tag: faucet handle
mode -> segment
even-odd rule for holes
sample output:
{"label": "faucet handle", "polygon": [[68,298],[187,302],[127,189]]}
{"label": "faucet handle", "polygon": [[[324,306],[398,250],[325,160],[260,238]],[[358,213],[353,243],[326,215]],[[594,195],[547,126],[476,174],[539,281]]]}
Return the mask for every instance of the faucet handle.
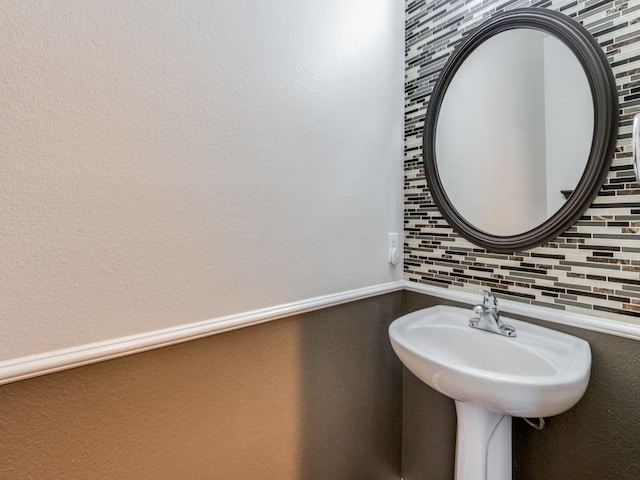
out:
{"label": "faucet handle", "polygon": [[483,306],[488,309],[491,309],[497,311],[499,310],[498,305],[498,301],[496,297],[492,294],[491,290],[481,289],[480,290],[483,294]]}

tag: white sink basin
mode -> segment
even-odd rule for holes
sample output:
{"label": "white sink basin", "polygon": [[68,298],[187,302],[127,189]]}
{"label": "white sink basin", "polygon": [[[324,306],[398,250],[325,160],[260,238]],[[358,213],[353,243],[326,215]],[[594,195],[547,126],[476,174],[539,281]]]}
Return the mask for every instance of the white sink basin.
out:
{"label": "white sink basin", "polygon": [[507,337],[469,327],[468,322],[473,315],[471,310],[447,306],[436,306],[403,316],[391,324],[389,334],[394,351],[409,370],[431,387],[456,400],[480,404],[491,410],[513,416],[528,417],[545,417],[562,413],[576,404],[585,392],[589,379],[591,360],[589,344],[582,339],[531,324],[503,317],[502,321],[516,327],[517,337]]}
{"label": "white sink basin", "polygon": [[[590,375],[591,355],[589,344],[582,339],[524,322],[502,317],[504,322],[516,328],[516,337],[508,337],[469,327],[468,322],[474,315],[473,310],[447,306],[436,306],[408,314],[394,321],[388,329],[392,347],[405,366],[427,385],[455,400],[458,414],[458,439],[456,467],[456,479],[477,478],[510,479],[511,416],[526,417],[545,417],[562,413],[577,403],[586,390]],[[498,449],[508,449],[508,458],[492,461],[493,466],[487,467],[488,445],[492,437],[500,437]],[[485,476],[478,476],[478,471],[482,471]]]}

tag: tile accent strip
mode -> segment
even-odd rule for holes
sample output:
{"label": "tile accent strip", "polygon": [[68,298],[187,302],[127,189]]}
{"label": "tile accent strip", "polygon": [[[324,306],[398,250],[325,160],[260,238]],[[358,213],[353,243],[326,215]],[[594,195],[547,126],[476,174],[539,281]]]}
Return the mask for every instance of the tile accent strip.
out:
{"label": "tile accent strip", "polygon": [[[596,1],[592,0],[464,0],[407,0],[406,5],[405,123],[404,232],[404,279],[415,284],[430,285],[475,293],[479,287],[490,288],[499,298],[640,325],[640,185],[634,179],[631,161],[632,115],[640,111],[640,2],[633,0]],[[606,181],[595,201],[575,225],[542,247],[510,255],[491,253],[468,242],[450,228],[431,199],[422,168],[422,136],[423,120],[431,91],[448,56],[465,33],[496,12],[523,7],[548,8],[562,12],[583,24],[595,37],[607,55],[616,78],[620,105],[620,126],[615,155]]]}

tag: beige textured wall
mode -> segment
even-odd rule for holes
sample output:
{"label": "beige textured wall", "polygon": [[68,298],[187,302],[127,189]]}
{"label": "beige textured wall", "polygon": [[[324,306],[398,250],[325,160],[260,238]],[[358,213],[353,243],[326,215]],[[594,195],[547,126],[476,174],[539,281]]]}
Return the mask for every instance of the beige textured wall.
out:
{"label": "beige textured wall", "polygon": [[387,233],[401,230],[403,45],[403,3],[395,0],[247,1],[3,0],[0,4],[0,300],[0,360],[156,330],[401,279],[401,268],[390,268],[386,261]]}
{"label": "beige textured wall", "polygon": [[400,476],[401,368],[385,336],[389,322],[400,315],[403,293],[399,292],[132,356],[0,386],[0,479],[129,480],[251,480],[397,480]]}

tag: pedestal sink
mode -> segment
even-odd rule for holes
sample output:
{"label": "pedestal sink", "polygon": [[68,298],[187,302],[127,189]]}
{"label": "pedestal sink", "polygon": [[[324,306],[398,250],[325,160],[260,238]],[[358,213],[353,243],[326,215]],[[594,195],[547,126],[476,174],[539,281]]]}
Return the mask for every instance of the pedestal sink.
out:
{"label": "pedestal sink", "polygon": [[577,403],[585,392],[589,379],[591,360],[590,348],[586,341],[563,333],[509,318],[502,320],[516,328],[517,337],[508,337],[469,327],[468,323],[473,314],[472,310],[448,306],[436,306],[408,314],[394,321],[388,329],[392,347],[405,366],[421,380],[434,389],[455,400],[458,424],[456,451],[456,480],[511,480],[511,417],[547,417],[564,412]]}

